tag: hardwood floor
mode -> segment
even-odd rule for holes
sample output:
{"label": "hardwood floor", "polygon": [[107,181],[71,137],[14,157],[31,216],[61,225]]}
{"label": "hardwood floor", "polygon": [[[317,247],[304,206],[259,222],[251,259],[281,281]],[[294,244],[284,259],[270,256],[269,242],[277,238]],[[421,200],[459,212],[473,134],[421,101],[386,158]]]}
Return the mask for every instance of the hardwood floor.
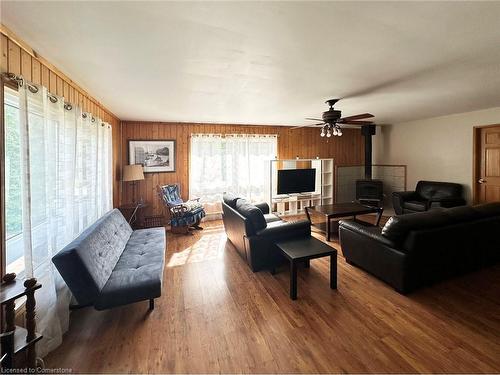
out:
{"label": "hardwood floor", "polygon": [[299,269],[298,300],[293,301],[288,298],[288,271],[285,267],[274,276],[267,272],[253,273],[226,240],[221,221],[204,224],[206,229],[191,236],[168,234],[168,246],[164,280],[164,294],[156,303],[155,310],[149,314],[147,301],[102,312],[88,308],[72,312],[69,332],[65,335],[63,344],[46,359],[47,367],[70,368],[75,372],[88,372],[237,373],[241,372],[262,373],[337,373],[341,372],[372,373],[444,372],[455,373],[500,372],[500,266],[494,267],[403,296],[363,271],[346,264],[339,250],[338,265],[338,291],[329,289],[329,264],[327,258],[311,261],[311,269]]}

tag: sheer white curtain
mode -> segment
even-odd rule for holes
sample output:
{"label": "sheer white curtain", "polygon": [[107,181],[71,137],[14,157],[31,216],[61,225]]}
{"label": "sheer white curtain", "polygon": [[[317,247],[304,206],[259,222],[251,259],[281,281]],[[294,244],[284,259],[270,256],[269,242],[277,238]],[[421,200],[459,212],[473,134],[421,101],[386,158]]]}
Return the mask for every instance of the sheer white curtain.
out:
{"label": "sheer white curtain", "polygon": [[[38,346],[39,354],[43,356],[61,343],[63,334],[68,328],[70,293],[52,264],[51,258],[97,218],[112,208],[111,126],[98,119],[93,118],[91,114],[83,114],[80,108],[64,106],[64,98],[55,96],[47,92],[47,88],[30,84],[25,84],[19,88],[20,142],[22,206],[22,225],[21,240],[17,239],[24,252],[24,276],[28,278],[34,276],[43,286],[37,294],[37,330],[43,334],[44,339]],[[7,247],[17,245],[7,242]]]}
{"label": "sheer white curtain", "polygon": [[112,142],[111,128],[108,124],[104,124],[98,119],[93,118],[90,113],[82,113],[78,108],[75,112],[75,119],[73,124],[76,130],[76,146],[75,150],[76,164],[74,170],[75,175],[74,206],[74,224],[79,233],[112,208]]}
{"label": "sheer white curtain", "polygon": [[192,134],[191,139],[190,166],[190,182],[189,186],[190,198],[200,198],[208,214],[219,213],[221,209],[220,204],[223,192],[231,192],[245,197],[254,202],[269,201],[270,177],[270,161],[277,156],[277,135],[244,135],[240,134],[228,135]]}

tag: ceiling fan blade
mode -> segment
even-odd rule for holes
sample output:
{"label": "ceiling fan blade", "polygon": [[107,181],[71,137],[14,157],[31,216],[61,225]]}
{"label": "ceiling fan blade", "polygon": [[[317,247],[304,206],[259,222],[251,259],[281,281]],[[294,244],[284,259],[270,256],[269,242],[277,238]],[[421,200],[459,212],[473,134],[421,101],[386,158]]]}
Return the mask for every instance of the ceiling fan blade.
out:
{"label": "ceiling fan blade", "polygon": [[322,123],[312,124],[304,125],[292,127],[291,130],[294,129],[302,128],[307,127],[314,127],[322,125],[326,125],[325,124],[324,122],[320,122]]}
{"label": "ceiling fan blade", "polygon": [[346,121],[341,119],[336,123],[340,124],[344,124],[361,125],[370,125],[374,123],[370,121],[349,121],[351,120]]}
{"label": "ceiling fan blade", "polygon": [[363,113],[365,114],[361,114],[352,116],[345,117],[340,119],[342,121],[347,120],[347,121],[360,119],[371,118],[375,116],[369,113]]}
{"label": "ceiling fan blade", "polygon": [[341,124],[341,128],[344,129],[360,129],[363,127],[360,125],[353,125],[345,124]]}
{"label": "ceiling fan blade", "polygon": [[323,121],[323,119],[313,118],[306,118],[306,120],[321,121]]}
{"label": "ceiling fan blade", "polygon": [[288,130],[293,130],[301,128],[310,127],[314,127],[320,125],[324,125],[324,123],[321,123],[317,124],[312,124],[297,126],[291,128]]}

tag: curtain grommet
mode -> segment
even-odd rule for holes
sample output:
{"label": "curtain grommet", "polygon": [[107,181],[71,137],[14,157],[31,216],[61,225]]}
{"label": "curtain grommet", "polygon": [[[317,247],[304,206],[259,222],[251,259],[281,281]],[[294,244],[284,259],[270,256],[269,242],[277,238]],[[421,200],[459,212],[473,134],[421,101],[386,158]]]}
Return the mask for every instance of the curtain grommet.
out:
{"label": "curtain grommet", "polygon": [[29,84],[27,84],[27,86],[28,88],[31,93],[36,94],[39,90],[39,88],[37,86]]}

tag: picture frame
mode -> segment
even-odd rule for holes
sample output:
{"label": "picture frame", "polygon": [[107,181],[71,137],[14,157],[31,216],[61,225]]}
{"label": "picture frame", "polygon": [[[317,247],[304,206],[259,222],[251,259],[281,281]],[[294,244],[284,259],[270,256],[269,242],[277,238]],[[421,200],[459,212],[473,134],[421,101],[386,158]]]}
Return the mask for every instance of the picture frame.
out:
{"label": "picture frame", "polygon": [[176,140],[128,140],[128,146],[129,164],[142,164],[144,173],[162,173],[175,172],[176,154]]}

